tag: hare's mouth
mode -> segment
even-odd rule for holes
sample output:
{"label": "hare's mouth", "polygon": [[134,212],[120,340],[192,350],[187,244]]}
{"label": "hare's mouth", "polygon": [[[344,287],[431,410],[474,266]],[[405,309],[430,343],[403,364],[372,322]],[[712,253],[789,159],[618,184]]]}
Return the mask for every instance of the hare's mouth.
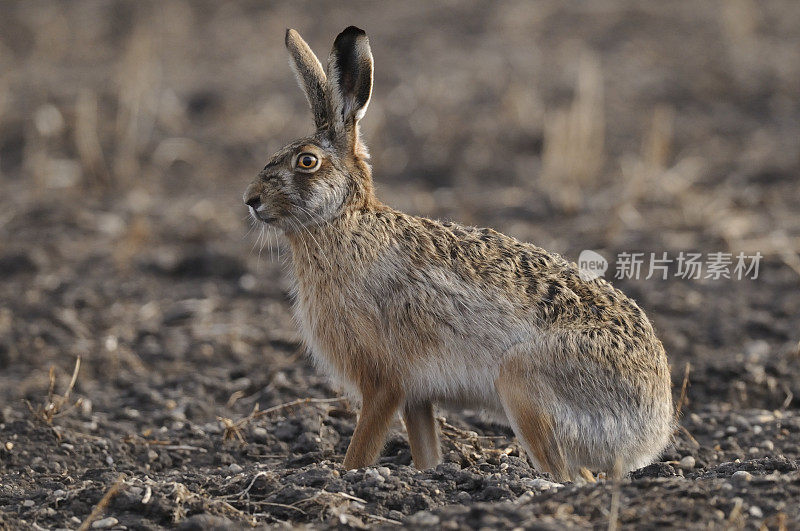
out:
{"label": "hare's mouth", "polygon": [[257,209],[250,207],[250,211],[252,216],[258,220],[268,224],[276,221],[278,218],[271,216],[260,207]]}

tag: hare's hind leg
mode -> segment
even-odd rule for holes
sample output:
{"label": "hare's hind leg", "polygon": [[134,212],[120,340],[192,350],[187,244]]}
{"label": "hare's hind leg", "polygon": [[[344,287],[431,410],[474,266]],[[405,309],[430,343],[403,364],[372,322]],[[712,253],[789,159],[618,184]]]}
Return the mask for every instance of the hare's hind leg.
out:
{"label": "hare's hind leg", "polygon": [[402,399],[402,393],[390,388],[384,388],[379,390],[367,392],[362,392],[362,409],[358,418],[355,430],[347,450],[343,465],[347,469],[361,468],[373,464],[378,457],[384,444],[387,432]]}
{"label": "hare's hind leg", "polygon": [[555,436],[552,417],[536,399],[537,393],[531,387],[536,383],[530,381],[529,371],[526,370],[524,362],[512,356],[506,359],[501,367],[495,385],[508,419],[515,434],[532,460],[544,471],[548,472],[558,481],[569,481],[571,478],[562,448]]}
{"label": "hare's hind leg", "polygon": [[423,470],[434,467],[441,461],[441,451],[433,411],[433,406],[431,402],[425,402],[421,404],[406,404],[403,409],[403,417],[406,427],[414,464],[418,469]]}
{"label": "hare's hind leg", "polygon": [[588,468],[581,467],[579,470],[579,474],[582,479],[587,483],[596,483],[597,481],[592,472],[587,469]]}

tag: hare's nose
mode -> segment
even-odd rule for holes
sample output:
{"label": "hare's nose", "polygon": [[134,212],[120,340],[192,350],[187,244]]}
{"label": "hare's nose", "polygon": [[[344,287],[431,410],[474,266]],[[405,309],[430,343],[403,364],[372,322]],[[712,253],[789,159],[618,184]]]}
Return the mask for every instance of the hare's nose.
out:
{"label": "hare's nose", "polygon": [[254,195],[246,199],[245,204],[254,209],[255,210],[257,210],[261,203],[260,199],[258,195]]}

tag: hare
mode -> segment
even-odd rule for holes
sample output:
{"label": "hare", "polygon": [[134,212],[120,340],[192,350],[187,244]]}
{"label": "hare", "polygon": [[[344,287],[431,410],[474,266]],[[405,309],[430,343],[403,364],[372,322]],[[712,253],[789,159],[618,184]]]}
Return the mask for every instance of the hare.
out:
{"label": "hare", "polygon": [[293,282],[293,312],[315,364],[361,400],[361,411],[343,463],[350,470],[375,463],[397,410],[401,410],[416,468],[434,467],[441,457],[433,404],[480,408],[507,420],[535,466],[560,481],[594,479],[590,471],[604,471],[613,478],[650,463],[666,446],[673,430],[670,376],[665,352],[649,321],[638,305],[602,279],[582,281],[576,266],[557,255],[489,229],[479,229],[407,215],[381,203],[374,192],[368,153],[359,133],[359,123],[369,105],[373,81],[373,59],[366,32],[351,25],[336,37],[326,70],[296,30],[287,30],[285,42],[294,72],[310,106],[316,128],[313,135],[293,142],[275,154],[243,194],[251,216],[283,231],[290,247]]}

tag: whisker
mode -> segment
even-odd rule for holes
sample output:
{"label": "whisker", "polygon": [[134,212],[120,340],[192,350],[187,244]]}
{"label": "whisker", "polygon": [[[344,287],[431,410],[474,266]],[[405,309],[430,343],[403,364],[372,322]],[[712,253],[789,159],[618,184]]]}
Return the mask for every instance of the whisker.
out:
{"label": "whisker", "polygon": [[301,223],[293,214],[289,214],[296,220],[297,220],[300,225],[314,242],[325,260],[328,264],[328,267],[332,269],[332,265],[330,261],[324,251],[324,250],[317,240],[308,228]]}
{"label": "whisker", "polygon": [[277,250],[278,260],[281,265],[283,266],[287,265],[286,264],[285,256],[282,262],[281,253],[281,247],[280,236],[279,232],[277,228],[273,228],[273,229],[275,236]]}
{"label": "whisker", "polygon": [[[261,244],[259,248],[257,264],[257,270],[261,271],[260,270],[261,256],[264,246],[266,242],[266,238],[262,238],[258,239],[261,240]],[[261,236],[265,236],[265,226],[261,226]]]}
{"label": "whisker", "polygon": [[249,218],[250,222],[250,227],[247,231],[242,238],[243,239],[244,239],[252,232],[256,225],[255,221],[252,217],[248,215],[245,219]]}
{"label": "whisker", "polygon": [[[300,236],[300,241],[302,242],[305,249],[306,259],[308,263],[310,269],[313,269],[313,264],[311,260],[311,254],[308,248],[306,240]],[[295,231],[299,232],[298,227],[291,219],[286,219],[291,224]],[[296,219],[293,215],[290,214],[291,218]]]}
{"label": "whisker", "polygon": [[255,238],[252,248],[251,246],[250,254],[252,255],[254,251],[260,240],[260,234]]}
{"label": "whisker", "polygon": [[267,235],[267,239],[269,248],[270,256],[270,263],[274,262],[273,248],[272,244],[271,231],[268,230],[266,231]]}

